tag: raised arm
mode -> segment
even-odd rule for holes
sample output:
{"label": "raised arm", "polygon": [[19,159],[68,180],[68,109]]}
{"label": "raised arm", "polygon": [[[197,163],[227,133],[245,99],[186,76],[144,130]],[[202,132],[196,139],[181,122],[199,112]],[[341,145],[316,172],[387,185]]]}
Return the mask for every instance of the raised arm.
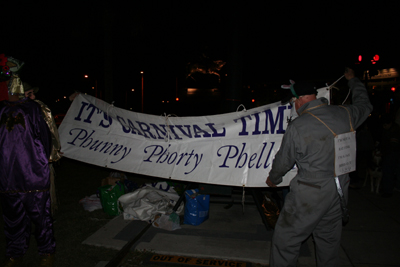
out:
{"label": "raised arm", "polygon": [[350,111],[352,116],[352,122],[355,129],[359,127],[368,117],[371,112],[372,112],[373,108],[372,104],[370,102],[368,94],[364,84],[354,75],[354,71],[350,68],[346,68],[345,77],[348,81],[348,85],[350,88],[352,95],[352,105],[346,106]]}

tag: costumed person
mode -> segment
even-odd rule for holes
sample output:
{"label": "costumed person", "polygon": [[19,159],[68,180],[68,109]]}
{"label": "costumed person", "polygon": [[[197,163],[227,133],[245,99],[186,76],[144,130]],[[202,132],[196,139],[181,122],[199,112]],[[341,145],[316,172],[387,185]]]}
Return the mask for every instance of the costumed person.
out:
{"label": "costumed person", "polygon": [[275,187],[282,182],[282,177],[296,164],[298,168],[298,174],[290,181],[290,191],[286,196],[284,205],[275,227],[272,239],[270,259],[270,266],[274,267],[283,266],[296,266],[301,244],[312,234],[316,247],[316,258],[317,266],[339,266],[339,254],[342,226],[342,204],[347,203],[349,179],[348,174],[339,175],[338,184],[340,180],[342,194],[339,194],[340,189],[335,178],[335,146],[334,136],[350,132],[358,127],[366,120],[373,108],[369,100],[366,88],[360,80],[355,77],[353,70],[347,68],[344,75],[348,81],[352,96],[352,105],[341,106],[329,105],[326,98],[316,98],[316,89],[312,85],[296,83],[291,87],[291,95],[282,102],[287,103],[291,99],[299,116],[289,124],[282,140],[281,146],[274,159],[270,173],[266,181],[268,186]]}
{"label": "costumed person", "polygon": [[61,159],[62,155],[62,152],[60,152],[61,146],[60,142],[59,137],[58,129],[53,116],[50,109],[41,101],[36,99],[36,94],[40,88],[36,87],[31,87],[27,82],[23,82],[24,93],[25,97],[32,99],[40,105],[44,118],[51,132],[52,146],[49,162],[50,172],[50,187],[51,205],[52,215],[54,216],[56,209],[57,211],[58,205],[56,196],[55,181],[55,172],[54,168],[53,163]]}
{"label": "costumed person", "polygon": [[[56,245],[53,232],[53,224],[51,214],[50,187],[50,177],[49,160],[51,148],[51,137],[49,129],[41,113],[41,108],[36,102],[24,97],[23,84],[18,76],[18,72],[23,63],[13,58],[9,57],[2,61],[9,68],[9,72],[1,76],[2,89],[8,88],[8,100],[0,101],[0,199],[2,207],[4,223],[4,230],[6,241],[6,258],[3,266],[17,266],[28,249],[31,232],[31,224],[35,224],[35,236],[40,257],[40,266],[53,266],[55,249]],[[0,67],[4,70],[4,64]]]}
{"label": "costumed person", "polygon": [[9,79],[11,75],[10,67],[7,64],[8,59],[7,58],[5,55],[6,54],[0,54],[0,101],[7,100],[8,100],[8,86],[5,81]]}

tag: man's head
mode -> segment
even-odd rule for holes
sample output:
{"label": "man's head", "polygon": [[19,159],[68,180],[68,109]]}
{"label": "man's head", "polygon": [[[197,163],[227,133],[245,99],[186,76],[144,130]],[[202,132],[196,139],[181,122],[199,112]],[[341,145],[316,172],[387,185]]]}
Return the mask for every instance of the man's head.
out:
{"label": "man's head", "polygon": [[24,93],[25,97],[27,97],[33,100],[37,97],[35,95],[39,89],[37,88],[39,87],[31,87],[28,83],[24,82],[23,81]]}
{"label": "man's head", "polygon": [[294,83],[290,85],[290,92],[280,103],[285,104],[289,102],[290,101],[293,105],[293,102],[296,110],[296,111],[303,105],[306,103],[316,99],[317,91],[315,85],[311,83],[305,83],[307,82],[301,83]]}
{"label": "man's head", "polygon": [[296,111],[300,108],[306,103],[307,103],[316,99],[316,94],[312,94],[308,95],[304,95],[298,97],[300,98],[293,97],[295,98],[292,98],[292,104],[293,102],[296,110]]}
{"label": "man's head", "polygon": [[25,90],[24,94],[26,95],[24,96],[33,100],[36,98],[35,94],[33,89],[27,91]]}

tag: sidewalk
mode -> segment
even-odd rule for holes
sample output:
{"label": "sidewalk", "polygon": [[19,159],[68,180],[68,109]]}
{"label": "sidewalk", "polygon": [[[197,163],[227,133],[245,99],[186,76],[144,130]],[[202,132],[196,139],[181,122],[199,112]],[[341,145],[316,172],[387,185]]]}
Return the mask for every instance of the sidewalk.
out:
{"label": "sidewalk", "polygon": [[[175,256],[187,259],[191,258],[228,260],[237,262],[258,264],[262,266],[267,266],[269,262],[269,251],[272,232],[263,225],[261,218],[254,204],[248,204],[244,206],[244,211],[240,202],[235,200],[235,204],[230,208],[226,209],[226,204],[211,203],[209,220],[198,226],[182,225],[182,229],[170,232],[162,229],[151,227],[136,242],[130,250],[142,250],[151,251],[157,254]],[[349,224],[343,230],[340,256],[341,266],[370,266],[400,266],[400,192],[395,192],[392,198],[382,198],[378,195],[370,192],[367,187],[357,190],[349,190],[349,208],[351,216]],[[118,216],[82,243],[97,246],[102,246],[119,250],[142,231],[147,226],[147,222],[137,221],[123,221],[122,216]],[[315,266],[314,256],[314,247],[311,237],[302,246],[298,266]],[[100,262],[96,267],[105,266],[108,262]],[[251,202],[251,196],[246,196],[246,202]],[[165,266],[180,266],[181,264],[162,265]],[[166,262],[173,257],[164,257]],[[204,262],[198,261],[205,267]]]}
{"label": "sidewalk", "polygon": [[349,224],[344,227],[342,235],[342,248],[354,266],[366,266],[370,267],[385,266],[400,266],[400,192],[396,191],[391,198],[383,198],[378,194],[370,192],[370,187],[367,186],[357,190],[349,189],[349,208],[351,216]]}

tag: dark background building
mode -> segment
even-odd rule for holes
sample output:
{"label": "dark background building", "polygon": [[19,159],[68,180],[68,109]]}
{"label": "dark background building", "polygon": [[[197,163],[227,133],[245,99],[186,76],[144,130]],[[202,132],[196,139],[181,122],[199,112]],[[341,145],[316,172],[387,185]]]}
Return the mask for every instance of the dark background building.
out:
{"label": "dark background building", "polygon": [[[231,1],[136,1],[128,3],[121,1],[60,1],[2,1],[0,7],[3,25],[0,52],[26,62],[21,75],[23,80],[40,88],[38,98],[46,102],[55,113],[64,113],[69,107],[68,95],[76,90],[97,96],[116,106],[134,111],[158,115],[165,113],[180,116],[213,114],[234,111],[241,104],[250,107],[278,101],[281,95],[280,86],[290,80],[316,80],[321,83],[331,83],[342,75],[345,65],[355,64],[359,54],[379,54],[385,68],[398,68],[399,54],[396,36],[398,32],[397,25],[398,4],[386,4],[364,1],[361,6],[354,3],[341,4],[335,1],[309,5],[299,2],[289,4],[266,1],[256,1],[235,3]],[[188,76],[194,64],[205,66],[206,71]],[[214,75],[208,70],[215,70],[214,62],[219,60],[225,63]],[[384,97],[379,102],[389,100]]]}

